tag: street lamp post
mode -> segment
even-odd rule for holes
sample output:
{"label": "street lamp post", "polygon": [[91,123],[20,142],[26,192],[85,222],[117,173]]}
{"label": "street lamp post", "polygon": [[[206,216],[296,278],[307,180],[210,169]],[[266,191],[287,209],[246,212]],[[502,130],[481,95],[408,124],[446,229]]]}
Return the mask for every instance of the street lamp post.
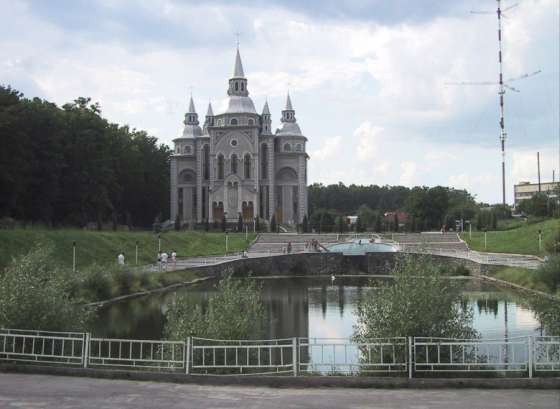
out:
{"label": "street lamp post", "polygon": [[226,230],[225,235],[225,253],[227,256],[228,250],[228,233]]}
{"label": "street lamp post", "polygon": [[539,252],[542,251],[542,230],[539,229],[538,232],[538,244]]}
{"label": "street lamp post", "polygon": [[138,241],[136,241],[135,246],[135,264],[138,265]]}
{"label": "street lamp post", "polygon": [[162,235],[158,234],[158,252],[161,252],[161,236]]}
{"label": "street lamp post", "polygon": [[485,227],[484,232],[484,249],[487,250],[487,230]]}
{"label": "street lamp post", "polygon": [[76,241],[73,241],[73,271],[75,274],[76,270]]}

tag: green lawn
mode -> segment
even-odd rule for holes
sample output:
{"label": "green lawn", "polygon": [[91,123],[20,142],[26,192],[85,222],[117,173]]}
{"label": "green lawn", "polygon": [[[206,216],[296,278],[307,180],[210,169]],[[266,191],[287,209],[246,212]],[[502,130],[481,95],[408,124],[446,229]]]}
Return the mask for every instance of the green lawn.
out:
{"label": "green lawn", "polygon": [[505,267],[489,274],[489,275],[498,279],[520,285],[526,288],[533,289],[545,292],[550,292],[546,285],[538,281],[538,272],[535,270],[526,269],[518,267]]}
{"label": "green lawn", "polygon": [[[468,238],[470,233],[466,232],[461,235],[462,239],[466,241],[471,249],[480,251],[484,251],[504,253],[528,254],[542,256],[545,254],[544,249],[544,244],[552,234],[555,229],[559,227],[560,220],[555,219],[550,219],[545,221],[529,224],[520,222],[519,227],[508,230],[490,231],[487,232],[487,248],[484,247],[484,232],[472,232],[472,239]],[[538,233],[540,229],[542,232],[542,248],[539,252]]]}
{"label": "green lawn", "polygon": [[[139,232],[87,231],[75,229],[45,230],[26,229],[0,230],[0,268],[5,267],[13,257],[28,252],[36,242],[49,241],[55,245],[55,256],[63,264],[69,267],[72,263],[72,242],[76,242],[78,268],[95,263],[102,264],[116,264],[116,258],[119,251],[124,251],[127,264],[133,264],[135,256],[135,243],[138,242],[139,252],[139,264],[155,263],[158,249],[158,240],[156,235],[150,232]],[[180,257],[225,254],[225,234],[188,231],[161,233],[161,244],[162,250],[170,251],[174,249]],[[255,238],[255,234],[249,234],[247,242],[244,234],[229,233],[228,248],[229,252],[238,252],[246,248],[249,242]]]}

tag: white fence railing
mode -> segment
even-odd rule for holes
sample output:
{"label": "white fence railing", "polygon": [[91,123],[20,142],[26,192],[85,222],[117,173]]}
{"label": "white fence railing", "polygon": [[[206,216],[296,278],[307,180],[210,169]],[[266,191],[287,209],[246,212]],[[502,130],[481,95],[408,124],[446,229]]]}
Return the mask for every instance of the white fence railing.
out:
{"label": "white fence railing", "polygon": [[196,375],[228,375],[275,374],[306,375],[337,374],[352,375],[376,373],[413,375],[425,373],[478,372],[515,373],[532,377],[535,372],[560,372],[560,337],[548,336],[531,336],[492,340],[407,337],[365,340],[358,342],[346,339],[322,338],[294,338],[263,340],[221,340],[190,337],[185,341],[141,340],[102,338],[92,338],[89,333],[72,333],[0,329],[0,361],[110,368],[127,368],[167,372],[180,372]]}
{"label": "white fence railing", "polygon": [[314,373],[341,373],[346,374],[384,372],[406,372],[408,364],[407,338],[396,338],[374,339],[364,342],[354,342],[350,343],[348,339],[324,338],[299,338],[299,370]]}

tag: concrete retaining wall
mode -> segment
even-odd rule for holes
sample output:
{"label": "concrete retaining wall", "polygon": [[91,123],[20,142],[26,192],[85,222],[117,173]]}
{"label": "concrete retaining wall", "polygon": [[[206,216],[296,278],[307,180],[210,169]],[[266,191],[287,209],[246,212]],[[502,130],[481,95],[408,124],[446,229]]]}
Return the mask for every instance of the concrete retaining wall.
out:
{"label": "concrete retaining wall", "polygon": [[[391,274],[398,260],[403,257],[402,253],[369,253],[364,256],[346,256],[339,253],[298,253],[255,258],[251,258],[235,260],[216,265],[193,268],[208,276],[219,278],[231,275],[240,276],[304,276],[358,274]],[[473,275],[478,275],[487,273],[489,269],[497,267],[479,264],[470,260],[438,255],[407,254],[413,258],[427,257],[439,264],[459,266],[464,266],[470,270]]]}

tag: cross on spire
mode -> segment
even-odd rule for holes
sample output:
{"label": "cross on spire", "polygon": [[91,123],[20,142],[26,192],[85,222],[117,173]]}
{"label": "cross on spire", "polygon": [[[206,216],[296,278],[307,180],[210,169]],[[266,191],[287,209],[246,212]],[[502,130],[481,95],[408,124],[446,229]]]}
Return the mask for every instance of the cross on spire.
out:
{"label": "cross on spire", "polygon": [[234,33],[236,37],[236,45],[238,49],[240,44],[240,43],[239,39],[241,34],[242,34],[242,33],[238,31]]}

